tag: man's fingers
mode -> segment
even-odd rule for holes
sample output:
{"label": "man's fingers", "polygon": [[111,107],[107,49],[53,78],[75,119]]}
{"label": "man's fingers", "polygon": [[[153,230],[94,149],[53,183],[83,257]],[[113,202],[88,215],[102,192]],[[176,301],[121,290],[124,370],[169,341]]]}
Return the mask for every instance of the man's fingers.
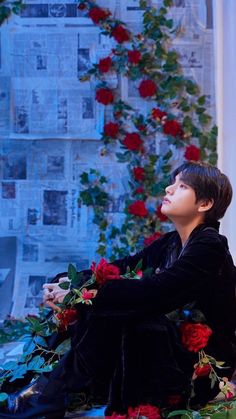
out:
{"label": "man's fingers", "polygon": [[46,301],[46,305],[52,308],[54,311],[61,312],[61,309],[55,304],[51,301]]}
{"label": "man's fingers", "polygon": [[43,285],[43,289],[47,289],[51,290],[50,289],[52,290],[56,288],[57,286],[58,288],[58,283],[46,283],[44,284]]}
{"label": "man's fingers", "polygon": [[52,292],[48,292],[50,291],[45,290],[43,294],[44,301],[49,300],[53,300],[54,298],[54,293]]}
{"label": "man's fingers", "polygon": [[70,281],[68,277],[63,277],[59,279],[59,283],[66,282]]}

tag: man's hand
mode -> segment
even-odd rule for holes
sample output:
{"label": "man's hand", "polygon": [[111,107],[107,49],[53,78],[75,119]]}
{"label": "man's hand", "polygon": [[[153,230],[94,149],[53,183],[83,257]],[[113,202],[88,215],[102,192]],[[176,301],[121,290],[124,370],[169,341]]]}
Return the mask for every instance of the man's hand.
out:
{"label": "man's hand", "polygon": [[64,290],[60,288],[59,284],[64,282],[69,281],[68,277],[64,277],[60,278],[58,283],[47,283],[43,284],[43,297],[44,303],[50,307],[54,310],[59,311],[61,311],[59,307],[55,305],[57,304],[55,303],[62,303],[64,299],[64,298],[69,292],[69,290]]}

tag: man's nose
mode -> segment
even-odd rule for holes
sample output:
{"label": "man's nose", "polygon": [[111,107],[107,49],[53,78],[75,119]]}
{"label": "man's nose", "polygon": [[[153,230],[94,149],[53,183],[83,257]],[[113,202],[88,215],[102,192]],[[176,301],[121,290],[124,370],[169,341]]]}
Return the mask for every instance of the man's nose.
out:
{"label": "man's nose", "polygon": [[165,188],[165,191],[168,195],[168,193],[171,194],[172,194],[174,190],[173,185],[170,185]]}

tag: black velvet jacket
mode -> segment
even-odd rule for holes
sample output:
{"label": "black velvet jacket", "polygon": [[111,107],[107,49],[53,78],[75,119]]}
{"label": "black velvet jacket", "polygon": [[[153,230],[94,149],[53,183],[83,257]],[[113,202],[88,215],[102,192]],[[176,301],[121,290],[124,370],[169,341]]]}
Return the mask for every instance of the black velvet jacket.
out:
{"label": "black velvet jacket", "polygon": [[[219,223],[204,223],[194,229],[182,250],[180,238],[176,231],[168,233],[137,254],[114,262],[120,269],[121,273],[125,273],[128,265],[132,270],[142,259],[142,269],[153,268],[153,272],[140,280],[125,279],[108,281],[99,291],[93,305],[93,309],[96,315],[104,318],[123,319],[123,338],[120,353],[120,359],[111,383],[110,398],[108,405],[107,414],[115,410],[124,411],[126,406],[147,402],[164,405],[170,395],[187,393],[196,358],[182,347],[178,327],[167,319],[166,315],[174,310],[181,309],[187,304],[192,304],[204,314],[207,324],[213,331],[206,352],[219,360],[223,360],[229,368],[222,371],[224,376],[231,377],[235,365],[234,335],[236,327],[235,268],[228,248],[227,239],[218,233]],[[208,377],[197,380],[198,394],[194,402],[204,404],[218,393],[218,388],[211,390]],[[134,323],[130,323],[132,318]]]}
{"label": "black velvet jacket", "polygon": [[166,314],[185,305],[195,301],[199,309],[204,313],[207,323],[217,335],[218,339],[224,341],[227,347],[234,338],[234,332],[236,328],[236,310],[235,287],[236,271],[229,250],[226,238],[218,233],[219,223],[205,223],[196,227],[191,234],[183,250],[177,231],[168,233],[137,254],[114,262],[124,274],[128,265],[132,270],[141,259],[143,270],[152,267],[154,272],[141,280],[115,280],[107,282],[98,292],[95,302],[96,310],[109,311],[119,315],[123,312],[144,313]]}
{"label": "black velvet jacket", "polygon": [[[168,233],[137,254],[114,262],[120,269],[121,273],[125,273],[128,266],[133,270],[142,259],[142,269],[153,268],[152,272],[140,280],[125,279],[108,281],[98,292],[91,308],[87,312],[88,319],[78,327],[78,335],[74,337],[76,352],[88,373],[94,377],[100,389],[102,383],[110,387],[106,415],[111,415],[113,411],[126,413],[128,407],[148,403],[164,406],[168,405],[169,396],[180,395],[186,401],[189,397],[194,364],[197,360],[196,355],[189,352],[182,345],[178,326],[166,316],[174,310],[181,309],[188,304],[192,304],[205,315],[206,323],[213,331],[206,349],[206,353],[225,363],[226,369],[216,372],[220,375],[231,377],[235,365],[234,334],[236,327],[235,268],[228,248],[227,239],[218,233],[219,223],[206,223],[196,226],[182,250],[180,238],[176,231]],[[194,404],[203,404],[210,400],[219,392],[218,385],[211,389],[209,377],[203,377],[196,380]],[[76,370],[73,363],[74,376]]]}

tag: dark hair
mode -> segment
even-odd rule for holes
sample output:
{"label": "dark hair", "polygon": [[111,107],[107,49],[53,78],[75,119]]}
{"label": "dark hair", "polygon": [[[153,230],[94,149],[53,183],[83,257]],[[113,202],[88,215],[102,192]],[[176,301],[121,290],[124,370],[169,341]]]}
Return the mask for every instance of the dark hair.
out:
{"label": "dark hair", "polygon": [[223,217],[232,199],[232,187],[230,182],[226,175],[225,175],[217,168],[207,163],[199,162],[185,162],[172,172],[172,180],[175,180],[176,175],[180,174],[180,177],[183,181],[194,189],[196,196],[196,201],[204,199],[209,200],[213,200],[214,202],[213,206],[205,213],[205,220],[218,220]]}

